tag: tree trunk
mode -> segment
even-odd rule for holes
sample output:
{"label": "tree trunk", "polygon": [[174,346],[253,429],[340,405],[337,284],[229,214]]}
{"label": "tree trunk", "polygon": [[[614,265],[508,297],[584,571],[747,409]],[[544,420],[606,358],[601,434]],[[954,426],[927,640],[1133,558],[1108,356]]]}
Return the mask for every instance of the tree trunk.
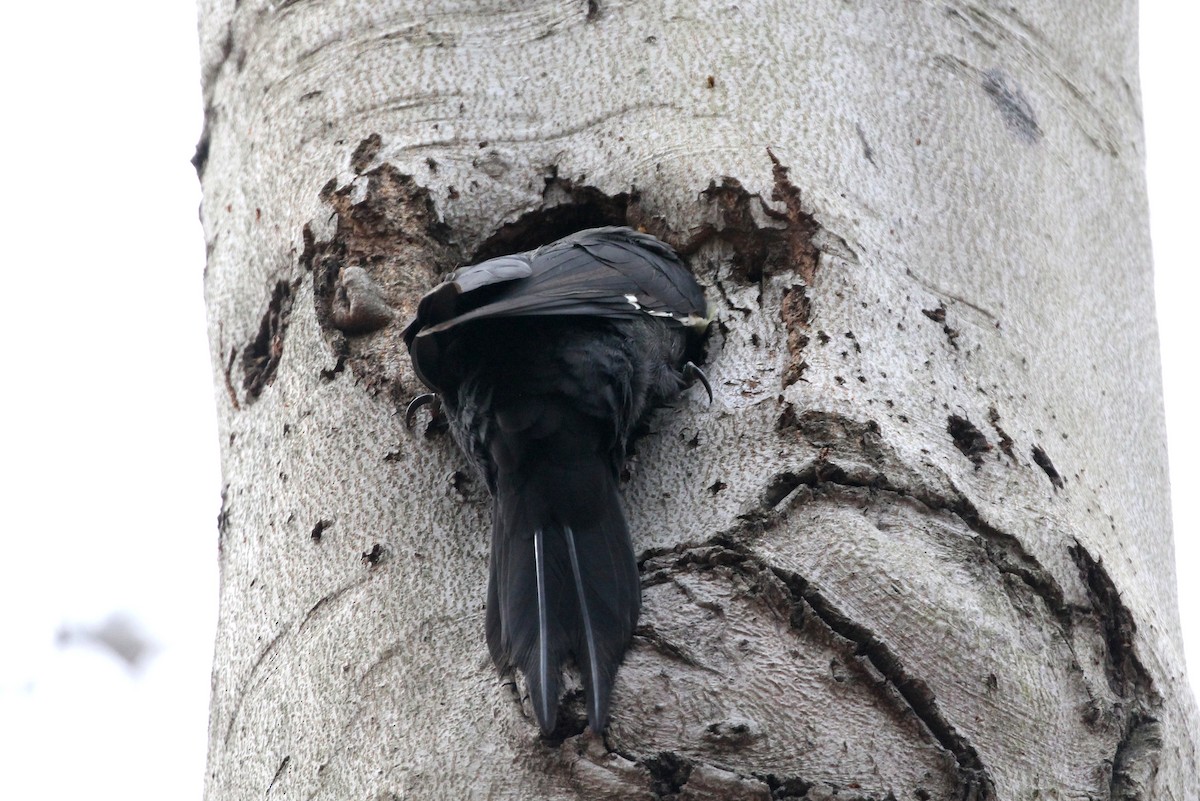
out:
{"label": "tree trunk", "polygon": [[[1198,716],[1186,682],[1177,615],[1144,181],[1133,2],[846,2],[337,2],[201,0],[206,126],[197,154],[209,255],[205,281],[226,482],[220,519],[221,610],[213,682],[207,798],[389,798],[1194,799]],[[419,296],[451,267],[605,223],[639,226],[679,248],[718,308],[704,364],[717,399],[691,392],[638,442],[622,491],[643,575],[643,617],[618,678],[607,735],[587,736],[576,680],[556,738],[540,740],[519,681],[495,676],[482,637],[490,505],[462,455],[421,416],[416,435],[405,431],[403,406],[419,390],[399,335]]]}

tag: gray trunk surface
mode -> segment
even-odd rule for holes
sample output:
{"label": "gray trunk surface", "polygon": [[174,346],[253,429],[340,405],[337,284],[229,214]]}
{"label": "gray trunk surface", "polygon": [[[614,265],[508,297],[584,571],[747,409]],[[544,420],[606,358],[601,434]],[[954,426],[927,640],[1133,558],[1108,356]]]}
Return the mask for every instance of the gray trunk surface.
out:
{"label": "gray trunk surface", "polygon": [[[1177,612],[1143,166],[1134,3],[986,2],[356,2],[200,0],[206,128],[197,154],[209,255],[205,281],[226,483],[220,520],[221,603],[211,711],[207,799],[653,799],[1195,799],[1197,709],[1187,686]],[[704,363],[717,399],[691,391],[638,442],[622,492],[643,572],[644,615],[617,681],[607,736],[584,735],[579,693],[567,694],[565,740],[539,740],[520,681],[496,676],[483,641],[489,518],[487,493],[444,434],[405,431],[402,409],[420,388],[399,337],[418,297],[454,265],[533,246],[584,226],[621,223],[651,231],[683,251],[718,310]]]}

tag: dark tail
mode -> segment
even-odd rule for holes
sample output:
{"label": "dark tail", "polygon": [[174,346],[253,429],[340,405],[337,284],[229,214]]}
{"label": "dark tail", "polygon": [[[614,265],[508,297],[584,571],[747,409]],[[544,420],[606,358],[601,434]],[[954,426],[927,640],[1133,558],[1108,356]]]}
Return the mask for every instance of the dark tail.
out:
{"label": "dark tail", "polygon": [[545,735],[554,730],[558,713],[561,667],[570,656],[580,670],[587,697],[587,715],[591,731],[599,733],[605,725],[614,677],[635,626],[640,606],[640,579],[611,469],[594,455],[590,458],[541,462],[530,467],[529,474],[500,479],[494,508],[492,552],[487,614],[487,639],[493,659],[501,669],[514,665],[524,673],[540,728]]}

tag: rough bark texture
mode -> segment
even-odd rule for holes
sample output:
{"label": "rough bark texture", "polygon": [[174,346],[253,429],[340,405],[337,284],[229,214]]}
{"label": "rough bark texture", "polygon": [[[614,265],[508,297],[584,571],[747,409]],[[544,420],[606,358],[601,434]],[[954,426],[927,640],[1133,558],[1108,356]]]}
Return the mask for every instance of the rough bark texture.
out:
{"label": "rough bark texture", "polygon": [[[207,798],[244,798],[1195,799],[1198,719],[1186,682],[1177,620],[1144,187],[1133,3],[985,2],[357,2],[200,0],[207,124],[197,154],[209,255],[206,277],[226,485],[220,521],[221,611],[213,685]],[[517,683],[496,678],[481,633],[489,519],[485,493],[445,435],[406,435],[399,409],[419,389],[399,340],[418,295],[455,264],[543,243],[576,228],[613,222],[640,226],[680,248],[719,307],[705,363],[718,397],[707,407],[694,392],[639,441],[623,491],[643,570],[644,616],[617,683],[611,728],[602,740],[586,736],[577,690],[552,741],[539,740]]]}

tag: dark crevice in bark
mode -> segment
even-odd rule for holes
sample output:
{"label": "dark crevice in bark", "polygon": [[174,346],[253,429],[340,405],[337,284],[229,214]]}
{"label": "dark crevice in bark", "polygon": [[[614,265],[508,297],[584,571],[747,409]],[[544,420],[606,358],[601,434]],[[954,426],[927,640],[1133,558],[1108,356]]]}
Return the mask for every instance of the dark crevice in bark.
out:
{"label": "dark crevice in bark", "polygon": [[[637,190],[609,195],[596,188],[559,176],[556,165],[546,169],[542,205],[503,225],[470,254],[468,262],[473,263],[500,256],[534,249],[580,230],[597,227],[627,225],[634,227],[646,227],[639,206],[640,199]],[[669,242],[670,238],[661,230],[649,230]]]}
{"label": "dark crevice in bark", "polygon": [[370,580],[372,576],[368,574],[343,585],[325,594],[312,604],[297,626],[295,632],[297,634],[301,633],[317,618],[317,614],[334,602],[339,600],[349,592]]}
{"label": "dark crevice in bark", "polygon": [[983,465],[983,455],[991,450],[991,445],[979,429],[966,418],[958,415],[951,415],[947,420],[947,431],[951,436],[956,447],[978,468]]}
{"label": "dark crevice in bark", "polygon": [[277,782],[287,768],[291,760],[290,754],[283,757],[274,774],[266,790],[266,795],[269,795]]}
{"label": "dark crevice in bark", "polygon": [[762,505],[767,512],[772,511],[799,487],[810,484],[811,480],[808,476],[791,472],[783,472],[771,478],[762,496]]}
{"label": "dark crevice in bark", "polygon": [[[755,595],[760,596],[797,630],[803,629],[809,620],[815,621],[838,641],[849,643],[855,656],[865,658],[892,691],[884,694],[886,701],[900,705],[920,722],[933,741],[953,759],[961,798],[983,801],[992,797],[992,781],[977,750],[944,715],[931,688],[906,668],[897,654],[865,625],[852,619],[799,574],[772,565],[751,551],[746,542],[757,537],[763,528],[760,522],[744,521],[742,525],[697,544],[647,554],[642,562],[643,570],[648,568],[647,562],[665,556],[669,561],[647,577],[647,586],[671,580],[671,574],[687,566],[726,566],[746,575]],[[816,469],[797,473],[798,478],[815,477]]]}
{"label": "dark crevice in bark", "polygon": [[[1068,604],[1059,582],[1015,537],[987,523],[974,505],[961,494],[945,495],[919,483],[907,486],[894,482],[882,468],[892,455],[881,452],[877,425],[815,411],[798,415],[789,406],[780,417],[779,430],[796,429],[821,450],[817,458],[795,470],[782,472],[770,479],[764,489],[760,509],[743,515],[740,524],[697,547],[717,545],[743,554],[752,541],[784,519],[791,508],[848,492],[876,499],[881,492],[955,517],[980,538],[988,560],[999,573],[1015,578],[1039,599],[1054,620],[1067,647],[1074,652],[1076,627],[1085,624],[1098,627],[1106,645],[1104,667],[1111,689],[1121,699],[1112,712],[1123,736],[1112,760],[1112,798],[1145,799],[1158,766],[1163,739],[1157,711],[1163,703],[1149,672],[1136,655],[1134,620],[1111,577],[1078,541],[1068,550],[1087,589],[1089,603],[1082,607]],[[893,684],[943,746],[953,753],[969,776],[987,777],[978,762],[978,756],[939,714],[931,690],[917,678],[907,676],[897,657],[864,626],[838,611],[801,576],[772,567],[791,592],[833,631],[852,641]],[[847,443],[853,443],[859,463],[844,454]],[[847,468],[837,465],[836,459],[850,458]],[[986,784],[976,785],[987,798]],[[877,467],[861,465],[863,458]]]}
{"label": "dark crevice in bark", "polygon": [[[657,801],[682,801],[686,799],[737,799],[741,801],[864,801],[899,801],[894,791],[886,791],[879,794],[864,792],[853,787],[810,781],[800,777],[766,773],[733,771],[713,763],[665,751],[639,761],[635,755],[605,746],[609,752],[645,768],[649,776],[651,795]],[[969,791],[956,797],[956,801],[984,801],[985,797]],[[911,796],[919,801],[929,801],[932,797],[925,789],[917,787]]]}
{"label": "dark crevice in bark", "polygon": [[838,609],[806,580],[797,574],[777,568],[771,568],[793,595],[793,602],[802,602],[833,632],[856,644],[857,653],[866,657],[897,691],[943,749],[953,756],[957,765],[964,798],[986,799],[992,797],[992,783],[978,753],[972,744],[958,732],[941,711],[934,693],[924,681],[908,672],[899,657],[867,627],[853,620]]}
{"label": "dark crevice in bark", "polygon": [[662,752],[656,756],[645,760],[644,764],[650,774],[651,780],[650,788],[656,799],[671,801],[678,798],[693,769],[693,761],[670,752]]}
{"label": "dark crevice in bark", "polygon": [[1001,417],[994,406],[988,410],[988,420],[999,437],[1000,445],[1000,449],[1014,464],[1018,462],[1014,449],[1014,441],[1008,434],[999,424]]}
{"label": "dark crevice in bark", "polygon": [[874,166],[878,166],[874,157],[874,151],[867,139],[865,131],[860,123],[856,123],[855,128],[859,139],[862,146],[864,158]]}
{"label": "dark crevice in bark", "polygon": [[[879,499],[880,492],[954,517],[977,536],[989,563],[1002,575],[1014,578],[1042,603],[1070,651],[1074,652],[1077,627],[1084,625],[1098,627],[1106,645],[1105,671],[1112,689],[1121,699],[1110,712],[1123,737],[1111,763],[1113,798],[1144,798],[1158,765],[1162,741],[1157,711],[1162,703],[1149,674],[1136,655],[1134,622],[1109,574],[1078,543],[1069,550],[1089,595],[1087,606],[1069,605],[1058,581],[1015,537],[985,522],[977,508],[961,494],[940,492],[910,477],[896,481],[888,472],[903,476],[903,467],[880,439],[878,425],[822,412],[797,413],[789,406],[780,417],[779,431],[795,430],[819,450],[817,458],[767,480],[759,508],[744,513],[736,526],[703,542],[675,547],[676,563],[737,564],[760,559],[750,552],[753,542],[785,519],[791,510],[817,500],[830,500],[846,494],[857,504]],[[763,569],[770,569],[792,594],[792,625],[801,625],[808,611],[832,632],[849,641],[882,674],[944,749],[955,757],[966,797],[989,798],[990,780],[978,753],[941,711],[931,688],[907,670],[897,655],[864,624],[849,618],[807,580],[793,572],[756,562]],[[646,579],[664,581],[670,577],[659,573]]]}
{"label": "dark crevice in bark", "polygon": [[1159,765],[1159,758],[1163,745],[1162,723],[1155,717],[1142,713],[1134,713],[1127,722],[1124,733],[1112,760],[1112,772],[1109,789],[1109,801],[1148,801],[1153,798],[1152,794]]}
{"label": "dark crevice in bark", "polygon": [[258,399],[265,387],[273,382],[283,352],[284,338],[291,313],[294,285],[285,280],[280,280],[276,283],[254,339],[243,348],[241,355],[241,366],[243,373],[242,387],[245,391],[247,403],[251,403]]}
{"label": "dark crevice in bark", "polygon": [[227,394],[230,400],[232,408],[236,411],[240,411],[241,408],[233,378],[233,371],[237,358],[238,350],[236,346],[231,346],[229,354],[224,371],[224,382]]}
{"label": "dark crevice in bark", "polygon": [[[805,798],[814,785],[799,778],[737,772],[710,762],[698,760],[672,752],[666,751],[641,760],[650,777],[650,792],[657,801],[682,801],[686,799],[737,799],[747,801],[770,801],[774,799]],[[837,798],[847,801],[866,800],[865,796],[838,794]],[[612,751],[628,759],[635,759],[618,751]]]}
{"label": "dark crevice in bark", "polygon": [[334,524],[331,520],[321,519],[313,527],[310,534],[310,539],[314,542],[318,543],[322,541],[325,531]]}
{"label": "dark crevice in bark", "polygon": [[1043,136],[1032,106],[1019,85],[1002,68],[996,67],[983,72],[981,76],[981,85],[986,94],[993,102],[1007,126],[1011,130],[1023,141],[1030,144],[1036,144]]}
{"label": "dark crevice in bark", "polygon": [[811,783],[795,777],[781,777],[773,774],[769,774],[763,777],[771,791],[771,797],[773,801],[782,801],[786,799],[806,799],[814,785]]}
{"label": "dark crevice in bark", "polygon": [[1121,599],[1119,591],[1103,567],[1079,541],[1075,539],[1075,544],[1067,549],[1086,587],[1093,611],[1101,624],[1107,652],[1106,671],[1111,688],[1123,698],[1150,693],[1153,689],[1149,674],[1136,655],[1134,643],[1136,634],[1136,626],[1132,615]]}
{"label": "dark crevice in bark", "polygon": [[[701,760],[671,751],[662,751],[648,757],[641,757],[605,743],[606,751],[643,767],[648,775],[650,792],[656,801],[682,801],[686,799],[738,799],[742,801],[786,801],[790,800],[825,801],[896,801],[899,797],[891,790],[878,793],[864,792],[853,785],[841,786],[807,780],[802,777],[768,773],[738,771],[712,761]],[[955,797],[963,801],[985,801],[989,796],[981,794],[982,788],[968,787]],[[928,801],[931,797],[927,791],[918,786],[911,797]]]}
{"label": "dark crevice in bark", "polygon": [[361,557],[361,561],[366,565],[370,567],[376,567],[388,558],[389,554],[388,550],[377,541],[369,550],[362,552]]}
{"label": "dark crevice in bark", "polygon": [[945,334],[950,345],[956,350],[959,348],[957,341],[960,335],[960,331],[949,326],[946,322],[947,312],[944,304],[940,304],[936,309],[922,309],[922,314],[934,322],[941,324],[943,333]]}
{"label": "dark crevice in bark", "polygon": [[[641,624],[635,629],[634,636],[665,655],[678,662],[694,669],[710,672],[713,670],[702,664],[677,643],[660,635],[654,627],[648,624]],[[652,582],[648,581],[642,586],[650,586]],[[660,581],[665,581],[667,577],[663,576]],[[697,604],[703,607],[703,604]]]}
{"label": "dark crevice in bark", "polygon": [[1045,451],[1039,445],[1033,445],[1031,453],[1033,460],[1045,473],[1056,490],[1063,488],[1065,482],[1061,475],[1055,468]]}
{"label": "dark crevice in bark", "polygon": [[984,544],[989,561],[1001,572],[1016,577],[1041,600],[1066,635],[1073,626],[1072,614],[1059,583],[1024,547],[1018,538],[987,523],[973,504],[959,492],[946,496],[911,475],[906,481],[894,478],[902,469],[900,460],[881,439],[879,425],[873,421],[862,422],[831,413],[811,411],[799,414],[789,405],[781,415],[776,429],[780,431],[794,430],[811,445],[822,449],[817,457],[802,470],[792,472],[813,489],[859,488],[873,492],[884,492],[916,502],[932,510],[946,512],[961,520]]}
{"label": "dark crevice in bark", "polygon": [[336,356],[336,360],[333,366],[329,368],[322,369],[319,374],[322,381],[331,381],[344,372],[349,354],[348,349],[344,339],[333,342],[332,347]]}
{"label": "dark crevice in bark", "polygon": [[787,336],[787,348],[789,356],[782,377],[782,384],[785,388],[801,380],[809,366],[803,355],[810,338],[807,332],[811,321],[811,302],[808,297],[806,285],[797,285],[785,290],[780,307],[780,314]]}
{"label": "dark crevice in bark", "polygon": [[226,483],[221,487],[220,498],[220,508],[217,516],[218,544],[218,548],[222,547],[225,536],[227,532],[231,511],[231,502],[229,497],[230,485]]}
{"label": "dark crevice in bark", "polygon": [[[580,687],[566,691],[560,701],[555,727],[549,734],[539,734],[539,741],[549,747],[556,748],[562,745],[566,740],[583,734],[588,726],[584,692]],[[513,689],[519,704],[528,697],[519,695],[514,681]],[[534,723],[534,718],[529,714],[530,723]]]}
{"label": "dark crevice in bark", "polygon": [[202,181],[210,152],[211,138],[211,130],[215,121],[216,109],[207,108],[201,134],[195,147],[194,153],[190,161],[196,173],[198,180]]}

